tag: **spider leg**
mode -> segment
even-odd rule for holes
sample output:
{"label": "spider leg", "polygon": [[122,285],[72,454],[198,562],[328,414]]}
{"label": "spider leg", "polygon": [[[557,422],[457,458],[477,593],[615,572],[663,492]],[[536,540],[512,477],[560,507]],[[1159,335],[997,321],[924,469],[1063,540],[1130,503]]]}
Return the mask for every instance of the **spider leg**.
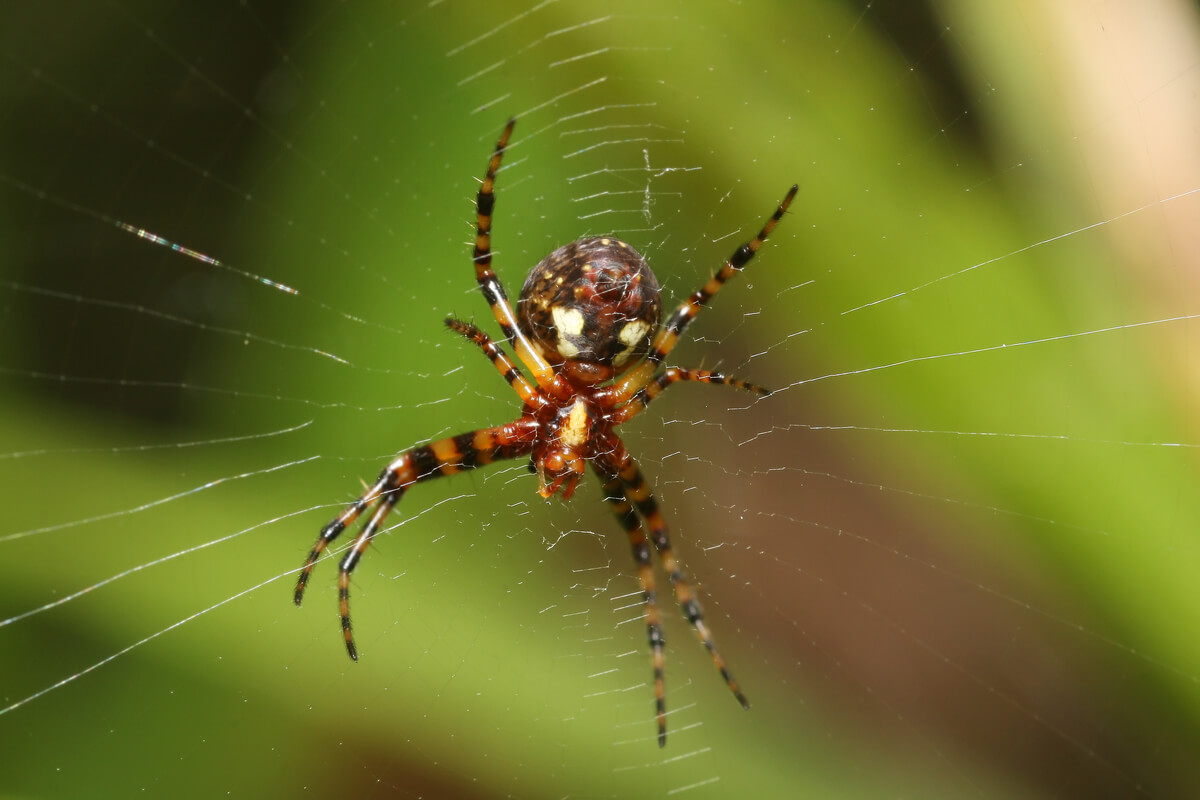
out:
{"label": "spider leg", "polygon": [[650,531],[650,538],[654,545],[674,587],[675,595],[683,613],[708,651],[715,666],[742,707],[749,709],[749,703],[731,674],[719,652],[704,620],[703,615],[694,593],[675,556],[669,540],[668,529],[649,486],[637,463],[629,454],[625,452],[618,475],[625,495],[645,521]]}
{"label": "spider leg", "polygon": [[726,385],[741,389],[763,396],[770,396],[771,390],[739,379],[726,376],[721,373],[705,370],[696,370],[670,366],[639,391],[611,417],[614,424],[623,424],[638,414],[667,387],[677,382],[686,381]]}
{"label": "spider leg", "polygon": [[606,476],[597,469],[597,474],[604,483],[604,499],[613,506],[613,511],[622,527],[628,535],[643,592],[644,609],[649,643],[651,647],[659,747],[666,746],[666,713],[664,683],[664,671],[665,661],[663,636],[655,588],[655,581],[651,561],[650,546],[636,512],[624,493],[621,479],[616,476]]}
{"label": "spider leg", "polygon": [[526,404],[535,408],[543,405],[545,401],[535,387],[531,386],[524,376],[519,372],[500,346],[494,343],[487,334],[472,324],[449,317],[444,321],[448,327],[478,345],[509,385]]}
{"label": "spider leg", "polygon": [[477,281],[507,341],[513,344],[517,356],[530,370],[539,386],[544,389],[553,384],[555,376],[551,367],[532,346],[518,325],[516,317],[502,285],[491,267],[491,227],[495,201],[494,187],[496,175],[516,122],[515,118],[509,120],[495,148],[477,196],[476,239],[473,256]]}
{"label": "spider leg", "polygon": [[349,608],[349,585],[351,573],[385,519],[404,493],[405,488],[398,488],[385,495],[347,551],[339,566],[338,596],[340,620],[347,651],[352,660],[358,661],[357,649],[353,639]]}
{"label": "spider leg", "polygon": [[391,466],[380,475],[376,483],[341,513],[323,527],[302,568],[294,592],[294,604],[300,606],[313,569],[326,548],[364,511],[376,502],[382,493],[392,486]]}
{"label": "spider leg", "polygon": [[323,527],[300,572],[294,595],[295,604],[300,605],[313,568],[326,548],[370,506],[378,505],[341,560],[339,568],[339,604],[341,623],[348,653],[353,660],[357,660],[357,650],[352,635],[349,608],[349,583],[351,574],[388,514],[411,485],[506,459],[527,455],[532,451],[537,429],[536,421],[522,418],[509,424],[481,429],[422,445],[401,453],[384,469],[379,478],[364,494]]}
{"label": "spider leg", "polygon": [[698,313],[719,291],[730,278],[743,269],[770,235],[779,221],[786,212],[798,190],[798,185],[793,185],[775,211],[754,238],[738,247],[717,272],[703,286],[677,307],[657,333],[645,360],[614,385],[614,394],[618,402],[625,402],[651,381],[653,374],[676,345],[682,332]]}

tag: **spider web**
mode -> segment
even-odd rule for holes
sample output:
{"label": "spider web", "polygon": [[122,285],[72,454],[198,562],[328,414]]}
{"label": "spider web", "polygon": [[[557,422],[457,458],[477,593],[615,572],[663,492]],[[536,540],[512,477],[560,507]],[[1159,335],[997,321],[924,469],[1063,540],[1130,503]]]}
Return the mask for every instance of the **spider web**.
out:
{"label": "spider web", "polygon": [[[0,465],[7,504],[0,540],[0,646],[6,655],[0,718],[8,761],[0,792],[40,796],[156,794],[482,796],[1187,796],[1199,788],[1200,656],[1196,650],[1200,454],[1196,219],[1200,176],[1194,135],[1198,40],[1194,8],[1175,2],[976,8],[942,4],[525,1],[412,7],[112,4],[3,11],[2,285]],[[497,134],[510,114],[520,120],[497,185],[496,269],[514,297],[528,268],[556,246],[588,234],[616,234],[643,250],[672,303],[683,299],[759,226],[793,182],[801,193],[757,259],[696,319],[670,363],[721,370],[780,390],[763,401],[721,387],[676,386],[621,433],[651,479],[718,643],[753,705],[743,713],[666,596],[668,744],[658,749],[640,593],[627,543],[590,483],[568,504],[542,502],[523,462],[422,485],[406,497],[356,571],[352,589],[360,663],[346,659],[336,625],[335,561],[320,562],[301,610],[289,603],[295,573],[318,531],[398,449],[513,418],[519,404],[483,357],[441,326],[448,313],[494,327],[469,270],[473,194]]]}

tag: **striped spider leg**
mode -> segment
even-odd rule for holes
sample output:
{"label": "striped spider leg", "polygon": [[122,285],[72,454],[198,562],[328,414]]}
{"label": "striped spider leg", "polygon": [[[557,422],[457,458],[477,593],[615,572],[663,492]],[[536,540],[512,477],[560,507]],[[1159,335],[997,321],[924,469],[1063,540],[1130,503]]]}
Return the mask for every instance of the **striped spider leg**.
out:
{"label": "striped spider leg", "polygon": [[303,566],[294,591],[294,603],[300,605],[313,568],[327,547],[364,512],[375,507],[361,531],[344,554],[339,565],[338,595],[340,620],[347,651],[351,659],[357,661],[358,655],[352,632],[349,608],[349,585],[351,574],[387,516],[410,486],[416,483],[486,465],[498,460],[509,459],[529,454],[537,432],[533,420],[520,419],[505,425],[481,429],[416,447],[400,454],[384,469],[375,483],[358,499],[323,527]]}
{"label": "striped spider leg", "polygon": [[680,335],[698,313],[720,290],[731,277],[744,269],[787,211],[798,190],[798,185],[793,185],[759,232],[754,238],[738,247],[710,279],[684,302],[680,304],[657,332],[645,360],[608,388],[614,405],[626,404],[621,421],[627,421],[638,413],[667,386],[675,382],[688,380],[732,385],[765,395],[771,392],[754,385],[707,371],[670,368],[661,376],[655,377],[658,368],[678,343]]}
{"label": "striped spider leg", "polygon": [[[593,465],[604,486],[604,496],[629,538],[643,593],[643,603],[652,658],[659,745],[664,746],[666,737],[664,673],[664,644],[649,548],[642,520],[650,530],[650,537],[673,586],[677,602],[738,702],[748,710],[748,701],[724,662],[704,621],[702,611],[671,547],[668,529],[649,486],[636,461],[623,447]],[[682,380],[727,385],[767,397],[771,390],[712,371],[670,367],[655,375],[658,367],[678,342],[680,334],[732,275],[745,267],[788,209],[799,187],[794,185],[757,235],[737,249],[713,277],[681,304],[657,333],[645,361],[612,386],[600,397],[603,404],[614,409],[611,413],[612,424],[622,424],[638,414],[667,387]]]}
{"label": "striped spider leg", "polygon": [[[349,612],[349,577],[386,517],[411,484],[531,453],[537,438],[537,420],[525,415],[510,424],[479,430],[423,445],[398,455],[367,491],[322,529],[301,570],[294,592],[294,603],[300,606],[312,571],[325,549],[368,508],[376,507],[340,562],[338,591],[341,625],[348,654],[353,661],[358,659]],[[490,238],[495,176],[516,121],[510,118],[495,148],[477,196],[476,240],[473,257],[478,284],[507,339],[515,343],[518,356],[539,382],[537,387],[531,385],[497,344],[475,326],[448,317],[446,325],[480,347],[525,404],[526,410],[547,405],[539,389],[555,385],[555,374],[515,324],[515,316],[500,282],[491,268]]]}
{"label": "striped spider leg", "polygon": [[357,661],[349,610],[350,576],[393,508],[411,485],[506,459],[529,456],[541,496],[570,498],[589,463],[602,482],[604,495],[629,538],[641,583],[653,664],[659,745],[666,739],[663,639],[650,556],[652,543],[672,583],[678,603],[737,700],[745,707],[749,705],[716,648],[692,589],[673,554],[666,525],[644,475],[616,433],[616,427],[633,418],[669,386],[681,382],[724,384],[766,396],[767,389],[711,371],[670,367],[658,371],[684,329],[732,275],[744,268],[781,218],[797,191],[794,186],[755,238],[738,248],[717,273],[674,311],[662,327],[660,285],[642,256],[631,246],[613,237],[587,237],[560,247],[541,260],[528,275],[514,309],[492,267],[491,232],[496,176],[516,122],[510,119],[496,145],[477,195],[476,237],[472,259],[478,285],[517,361],[477,326],[449,317],[445,325],[479,347],[522,402],[521,414],[513,421],[421,445],[399,454],[363,494],[323,527],[300,572],[293,596],[299,606],[314,567],[330,544],[362,515],[367,519],[340,560],[338,579],[339,612],[347,653]]}

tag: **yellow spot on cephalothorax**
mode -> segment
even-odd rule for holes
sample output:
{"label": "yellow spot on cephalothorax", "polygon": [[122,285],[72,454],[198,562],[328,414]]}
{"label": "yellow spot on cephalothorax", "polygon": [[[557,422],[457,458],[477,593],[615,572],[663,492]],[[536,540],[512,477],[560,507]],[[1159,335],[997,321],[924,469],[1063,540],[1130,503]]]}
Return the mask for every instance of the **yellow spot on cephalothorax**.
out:
{"label": "yellow spot on cephalothorax", "polygon": [[614,364],[618,366],[628,359],[641,342],[649,329],[649,323],[642,320],[633,320],[622,327],[617,336],[619,342],[626,347],[614,357]]}
{"label": "yellow spot on cephalothorax", "polygon": [[649,323],[643,320],[633,320],[625,325],[618,334],[618,340],[628,347],[633,347],[637,345],[649,329]]}
{"label": "yellow spot on cephalothorax", "polygon": [[574,336],[582,335],[585,322],[582,312],[576,308],[568,308],[556,306],[551,311],[555,326],[561,332]]}
{"label": "yellow spot on cephalothorax", "polygon": [[570,359],[579,355],[579,348],[571,339],[582,335],[585,324],[585,319],[580,309],[559,306],[551,307],[551,314],[558,333],[556,343],[556,348],[561,356]]}
{"label": "yellow spot on cephalothorax", "polygon": [[580,447],[588,440],[589,417],[586,406],[578,399],[574,404],[559,432],[559,438],[566,446],[573,449]]}
{"label": "yellow spot on cephalothorax", "polygon": [[577,346],[569,340],[565,339],[560,336],[557,342],[556,347],[559,354],[564,358],[571,359],[576,358],[579,354],[579,350]]}

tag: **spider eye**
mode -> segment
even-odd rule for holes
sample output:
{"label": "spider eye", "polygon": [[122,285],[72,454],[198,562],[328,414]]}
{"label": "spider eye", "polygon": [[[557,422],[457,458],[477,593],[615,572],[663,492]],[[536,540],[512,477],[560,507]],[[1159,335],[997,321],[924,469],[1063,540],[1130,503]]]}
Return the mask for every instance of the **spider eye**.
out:
{"label": "spider eye", "polygon": [[661,301],[659,284],[643,257],[630,245],[610,237],[593,237],[576,241],[552,252],[535,267],[525,282],[517,306],[518,321],[521,328],[551,363],[582,362],[622,369],[645,356],[660,319]]}

